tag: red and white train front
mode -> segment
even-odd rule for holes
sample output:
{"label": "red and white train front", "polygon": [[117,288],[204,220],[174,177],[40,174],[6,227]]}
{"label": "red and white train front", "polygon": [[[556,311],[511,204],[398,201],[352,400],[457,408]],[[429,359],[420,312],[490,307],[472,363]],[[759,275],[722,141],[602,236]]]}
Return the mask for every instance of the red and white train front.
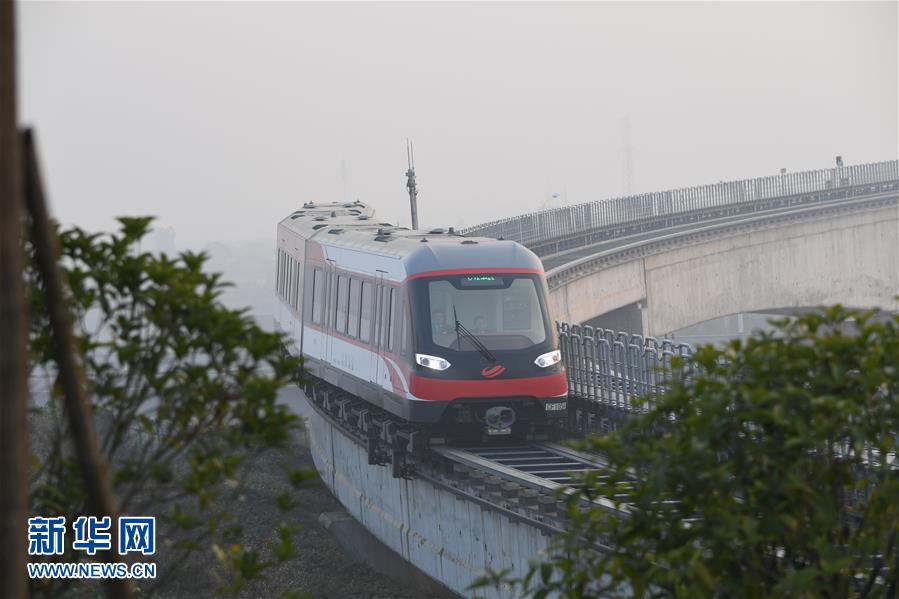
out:
{"label": "red and white train front", "polygon": [[445,230],[412,231],[373,221],[374,212],[362,203],[307,205],[278,223],[278,324],[291,340],[289,350],[303,354],[309,379],[333,386],[409,422],[425,425],[450,439],[480,435],[533,437],[556,427],[566,416],[567,382],[559,351],[558,338],[550,313],[547,288],[541,262],[532,252],[513,241],[463,237]]}
{"label": "red and white train front", "polygon": [[418,421],[436,421],[459,430],[468,425],[492,435],[516,434],[529,435],[552,424],[566,413],[567,382],[559,350],[557,335],[549,314],[545,280],[542,271],[489,270],[460,269],[410,276],[407,280],[412,322],[414,357],[410,379],[410,394],[415,397],[410,406],[410,419]]}

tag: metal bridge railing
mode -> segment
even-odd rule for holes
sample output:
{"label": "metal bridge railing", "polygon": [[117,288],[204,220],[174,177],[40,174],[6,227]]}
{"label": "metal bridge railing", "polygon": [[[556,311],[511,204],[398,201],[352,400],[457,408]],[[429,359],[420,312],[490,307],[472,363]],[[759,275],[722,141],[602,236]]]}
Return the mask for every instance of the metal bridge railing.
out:
{"label": "metal bridge railing", "polygon": [[[700,371],[690,358],[694,351],[691,345],[670,340],[572,324],[557,321],[556,325],[560,340],[560,348],[568,379],[570,409],[580,414],[569,414],[572,431],[595,432],[608,432],[620,427],[628,418],[648,411],[655,401],[669,389],[669,384],[674,376],[688,378]],[[899,469],[899,457],[895,450],[887,451],[868,445],[856,450],[846,438],[823,446],[820,450],[844,459],[859,459],[859,479],[867,478],[878,469]],[[849,503],[867,500],[873,487],[868,483],[844,490]],[[672,359],[677,356],[686,359],[679,373],[672,369]]]}
{"label": "metal bridge railing", "polygon": [[685,213],[750,204],[773,198],[812,193],[843,187],[893,181],[899,179],[899,162],[894,160],[881,162],[778,175],[609,199],[530,213],[460,229],[461,234],[514,240],[528,246],[601,228],[648,219],[659,219]]}
{"label": "metal bridge railing", "polygon": [[687,358],[694,352],[692,346],[669,339],[661,339],[588,326],[573,325],[563,322],[557,322],[562,358],[566,368],[570,395],[610,408],[625,414],[645,411],[647,406],[634,404],[634,400],[641,398],[652,400],[665,392],[672,376],[671,361],[675,356]]}

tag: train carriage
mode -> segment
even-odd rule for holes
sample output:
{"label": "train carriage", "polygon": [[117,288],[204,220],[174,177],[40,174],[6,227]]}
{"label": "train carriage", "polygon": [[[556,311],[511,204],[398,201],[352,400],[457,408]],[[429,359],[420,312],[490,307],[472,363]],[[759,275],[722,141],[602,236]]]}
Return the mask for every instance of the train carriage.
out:
{"label": "train carriage", "polygon": [[409,422],[427,425],[451,437],[462,437],[473,431],[489,436],[535,437],[544,435],[565,417],[567,386],[541,262],[532,252],[515,242],[485,238],[468,238],[455,234],[452,229],[410,230],[379,221],[370,206],[359,203],[306,204],[279,223],[277,235],[277,323],[293,342],[291,350],[302,354],[309,374],[377,406]]}

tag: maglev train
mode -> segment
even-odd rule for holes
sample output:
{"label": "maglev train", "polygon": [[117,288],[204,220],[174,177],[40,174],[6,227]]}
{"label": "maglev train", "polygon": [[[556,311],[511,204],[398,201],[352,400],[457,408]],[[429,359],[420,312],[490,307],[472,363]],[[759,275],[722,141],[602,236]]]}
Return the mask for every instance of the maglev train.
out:
{"label": "maglev train", "polygon": [[567,381],[560,354],[542,263],[532,252],[514,241],[464,237],[449,229],[411,230],[378,221],[369,205],[359,203],[308,203],[282,220],[277,226],[277,322],[292,343],[290,351],[302,354],[308,375],[340,388],[407,421],[443,429],[447,434],[474,429],[485,435],[538,438],[562,423],[566,414]]}

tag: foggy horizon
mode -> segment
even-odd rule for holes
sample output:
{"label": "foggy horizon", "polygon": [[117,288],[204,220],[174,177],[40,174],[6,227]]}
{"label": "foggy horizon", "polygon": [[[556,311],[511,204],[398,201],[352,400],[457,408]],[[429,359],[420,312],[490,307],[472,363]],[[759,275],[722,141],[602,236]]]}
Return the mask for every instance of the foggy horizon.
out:
{"label": "foggy horizon", "polygon": [[[77,596],[437,598],[672,594],[703,597],[895,595],[899,576],[899,372],[899,0],[439,0],[12,0],[0,5],[0,305],[0,554],[0,598]],[[412,142],[416,185],[406,169]]]}
{"label": "foggy horizon", "polygon": [[464,226],[540,209],[628,194],[623,118],[629,119],[633,194],[831,166],[837,153],[849,164],[894,159],[897,155],[897,44],[895,3],[692,3],[458,4],[116,3],[41,2],[19,4],[20,122],[35,126],[52,211],[62,222],[93,230],[111,230],[118,215],[156,215],[156,228],[174,227],[178,247],[274,240],[276,222],[305,202],[344,200],[342,164],[346,163],[347,199],[369,202],[383,219],[409,226],[405,140],[414,142],[422,226]]}

